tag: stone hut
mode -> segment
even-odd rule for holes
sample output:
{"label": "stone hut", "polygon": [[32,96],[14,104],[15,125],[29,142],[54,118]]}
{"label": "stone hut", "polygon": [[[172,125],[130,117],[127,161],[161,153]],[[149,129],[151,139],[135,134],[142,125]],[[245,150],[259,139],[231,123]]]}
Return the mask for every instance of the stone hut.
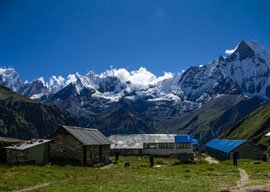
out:
{"label": "stone hut", "polygon": [[242,159],[260,159],[262,158],[265,151],[266,150],[262,147],[258,145],[256,145],[246,140],[232,140],[218,139],[214,139],[210,141],[205,145],[206,150],[209,155],[214,157],[220,160],[225,160],[232,159],[232,155],[234,151],[239,153],[239,158]]}
{"label": "stone hut", "polygon": [[31,164],[42,165],[47,164],[48,160],[48,158],[49,144],[50,140],[36,139],[35,140],[25,141],[22,143],[13,145],[6,147],[6,155],[7,163],[12,165],[25,164]]}
{"label": "stone hut", "polygon": [[99,163],[103,163],[106,164],[109,160],[110,147],[111,141],[99,131],[96,129],[85,128],[68,126],[60,126],[58,130],[50,137],[51,141],[50,146],[50,160],[53,161],[65,160],[75,162],[77,162],[82,165],[91,165]]}

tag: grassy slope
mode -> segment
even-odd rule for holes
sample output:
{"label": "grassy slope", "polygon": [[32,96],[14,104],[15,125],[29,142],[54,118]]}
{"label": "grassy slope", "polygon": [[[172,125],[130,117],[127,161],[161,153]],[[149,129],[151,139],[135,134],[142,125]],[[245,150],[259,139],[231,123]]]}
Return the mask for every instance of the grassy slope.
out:
{"label": "grassy slope", "polygon": [[269,131],[270,133],[270,104],[267,104],[255,111],[250,114],[244,119],[236,125],[227,133],[223,136],[223,138],[232,139],[245,139],[250,140],[253,142],[263,144],[269,147],[270,143],[270,138],[265,136]]}
{"label": "grassy slope", "polygon": [[[165,158],[155,158],[156,164],[164,164],[165,161],[168,165],[163,167],[150,169],[149,167],[148,157],[120,157],[120,161],[118,165],[108,169],[104,169],[80,167],[64,166],[65,167],[49,166],[40,167],[36,166],[28,166],[14,167],[0,166],[0,191],[9,191],[17,189],[21,189],[45,183],[52,183],[48,186],[35,191],[202,191],[216,191],[219,189],[235,185],[239,177],[239,172],[230,165],[225,164],[213,165],[208,164],[202,161],[196,164],[175,165],[176,160]],[[131,164],[131,168],[123,168],[124,162],[129,161]]]}
{"label": "grassy slope", "polygon": [[[0,165],[0,191],[10,191],[18,189],[22,189],[46,183],[50,183],[50,185],[34,191],[203,191],[217,191],[235,185],[239,178],[239,171],[233,167],[231,161],[226,161],[219,164],[208,164],[201,160],[196,164],[175,164],[176,160],[169,158],[155,158],[156,164],[168,164],[159,168],[149,168],[148,157],[120,157],[120,163],[109,169],[102,169],[86,167],[80,167],[66,166],[62,167],[54,166],[27,166],[11,167]],[[257,185],[269,183],[269,176],[270,162],[263,162],[256,164],[251,160],[239,160],[239,167],[246,170],[250,178],[250,185]],[[126,169],[122,167],[126,161],[131,162],[131,168]]]}
{"label": "grassy slope", "polygon": [[28,102],[35,103],[35,101],[30,99],[29,98],[22,95],[16,93],[5,87],[0,85],[0,100],[11,99],[15,101],[19,101],[17,100]]}

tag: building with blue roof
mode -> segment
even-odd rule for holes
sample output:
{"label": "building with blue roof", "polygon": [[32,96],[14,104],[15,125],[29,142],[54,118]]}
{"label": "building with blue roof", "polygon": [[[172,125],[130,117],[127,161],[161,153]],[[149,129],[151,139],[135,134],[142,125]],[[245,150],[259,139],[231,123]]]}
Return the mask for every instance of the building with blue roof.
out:
{"label": "building with blue roof", "polygon": [[185,142],[190,143],[191,142],[192,144],[193,140],[193,139],[191,135],[185,134],[187,135],[176,135],[174,136],[175,140],[175,143],[184,143]]}
{"label": "building with blue roof", "polygon": [[234,152],[238,152],[239,154],[239,158],[246,159],[261,159],[264,152],[264,149],[259,146],[256,145],[247,141],[248,140],[232,140],[218,139],[214,139],[210,141],[205,145],[206,150],[209,155],[214,157],[220,160],[227,160],[232,158],[233,151]]}

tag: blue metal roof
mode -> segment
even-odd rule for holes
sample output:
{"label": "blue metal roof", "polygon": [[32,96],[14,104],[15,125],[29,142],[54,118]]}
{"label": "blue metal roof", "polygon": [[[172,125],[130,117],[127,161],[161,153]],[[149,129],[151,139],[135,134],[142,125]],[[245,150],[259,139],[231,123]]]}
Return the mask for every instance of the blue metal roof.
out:
{"label": "blue metal roof", "polygon": [[193,139],[192,142],[193,145],[198,145],[198,140],[197,139]]}
{"label": "blue metal roof", "polygon": [[191,135],[176,135],[175,138],[175,143],[184,143],[191,142],[192,144],[193,140]]}
{"label": "blue metal roof", "polygon": [[214,139],[210,141],[204,146],[211,148],[228,153],[232,151],[232,150],[236,148],[240,145],[246,142],[246,140],[228,140],[218,139]]}

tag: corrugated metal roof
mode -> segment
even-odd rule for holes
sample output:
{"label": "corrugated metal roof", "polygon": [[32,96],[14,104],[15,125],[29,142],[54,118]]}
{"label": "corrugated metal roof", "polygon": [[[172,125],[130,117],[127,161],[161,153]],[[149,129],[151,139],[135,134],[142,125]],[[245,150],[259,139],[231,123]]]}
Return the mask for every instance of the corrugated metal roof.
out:
{"label": "corrugated metal roof", "polygon": [[240,145],[246,142],[246,140],[228,140],[218,139],[214,139],[210,141],[204,146],[211,148],[228,153],[232,151],[232,150],[236,148]]}
{"label": "corrugated metal roof", "polygon": [[193,139],[192,142],[193,145],[198,145],[198,140],[197,139]]}
{"label": "corrugated metal roof", "polygon": [[51,141],[49,140],[33,140],[29,141],[25,141],[24,143],[18,145],[14,145],[6,147],[4,148],[8,149],[23,150],[24,150],[40,145]]}
{"label": "corrugated metal roof", "polygon": [[175,143],[175,136],[179,136],[181,135],[171,134],[129,134],[125,135],[113,135],[108,138],[114,143],[111,144],[111,148],[114,149],[143,149],[143,144],[146,143]]}
{"label": "corrugated metal roof", "polygon": [[270,132],[266,134],[266,136],[270,136]]}
{"label": "corrugated metal roof", "polygon": [[87,145],[104,145],[108,144],[108,145],[112,143],[111,141],[98,130],[96,129],[85,128],[69,126],[64,126],[62,127],[66,130],[82,143],[82,144]]}
{"label": "corrugated metal roof", "polygon": [[175,138],[175,142],[178,143],[191,142],[192,144],[193,140],[191,135],[176,135]]}

